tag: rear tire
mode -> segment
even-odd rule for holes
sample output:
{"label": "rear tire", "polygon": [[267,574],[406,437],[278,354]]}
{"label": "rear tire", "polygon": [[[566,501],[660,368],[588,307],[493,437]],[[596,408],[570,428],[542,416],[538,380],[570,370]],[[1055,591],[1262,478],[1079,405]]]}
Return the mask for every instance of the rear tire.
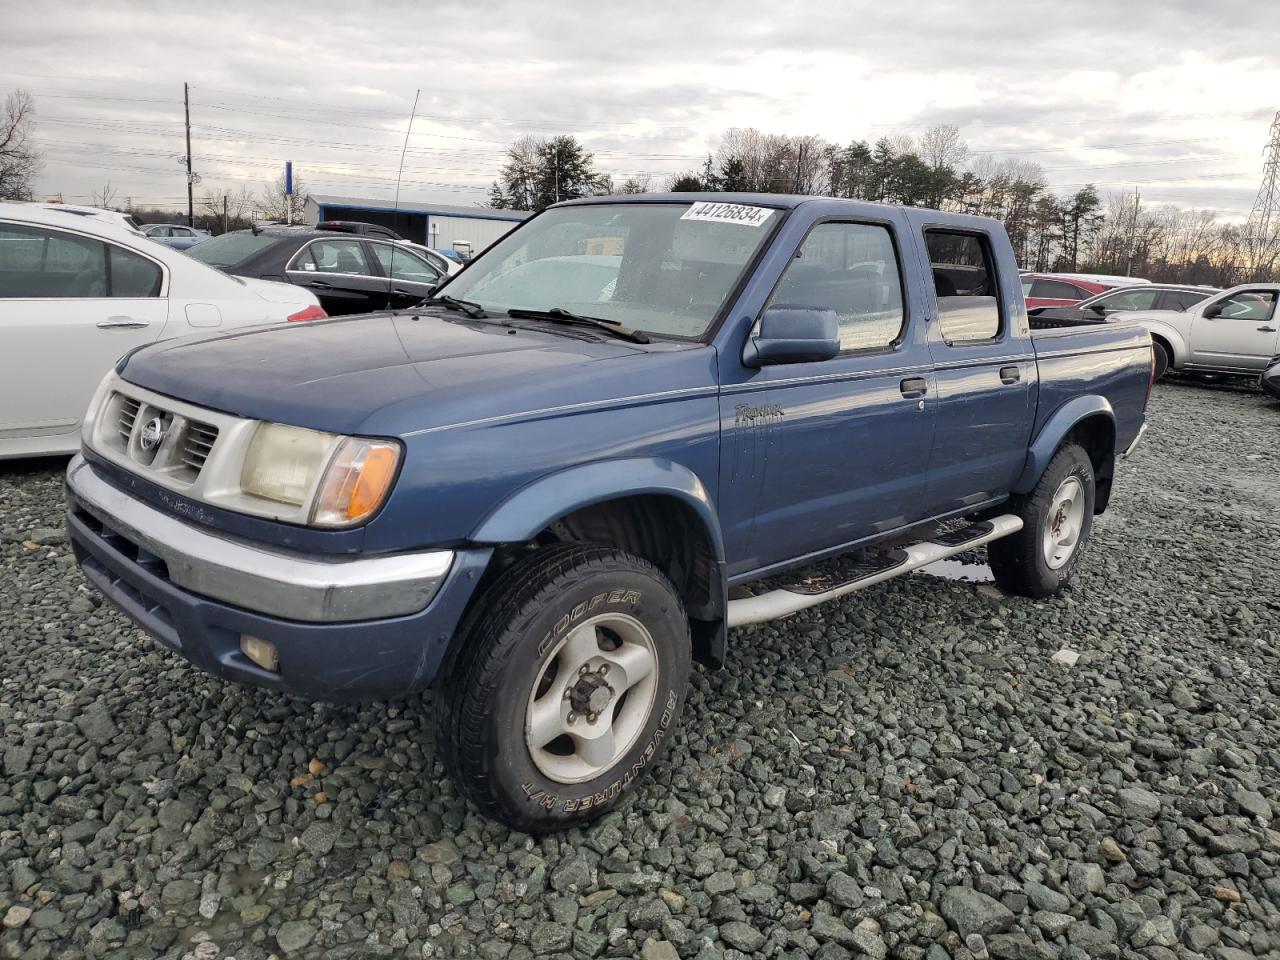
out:
{"label": "rear tire", "polygon": [[1050,461],[1035,488],[1028,494],[1015,497],[1011,504],[1013,512],[1023,519],[1024,527],[1016,533],[988,544],[988,559],[997,584],[1007,592],[1038,598],[1051,596],[1061,591],[1070,581],[1091,531],[1095,498],[1095,479],[1091,461],[1085,451],[1076,443],[1065,443]]}
{"label": "rear tire", "polygon": [[1170,359],[1169,353],[1166,347],[1160,341],[1153,341],[1152,345],[1153,355],[1153,380],[1158,381],[1163,378],[1169,369]]}
{"label": "rear tire", "polygon": [[506,571],[482,597],[464,630],[460,652],[437,697],[437,728],[442,760],[461,791],[487,815],[525,833],[542,833],[583,824],[607,812],[652,768],[675,729],[686,693],[691,662],[690,628],[679,596],[665,576],[649,562],[606,546],[562,545],[541,549]]}

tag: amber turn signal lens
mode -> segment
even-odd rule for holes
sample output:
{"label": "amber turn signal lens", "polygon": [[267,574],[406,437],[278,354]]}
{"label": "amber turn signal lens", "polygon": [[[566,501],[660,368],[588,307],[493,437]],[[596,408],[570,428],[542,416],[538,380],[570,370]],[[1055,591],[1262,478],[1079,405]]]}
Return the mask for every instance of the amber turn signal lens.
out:
{"label": "amber turn signal lens", "polygon": [[401,446],[396,442],[348,438],[342,442],[324,475],[316,500],[312,520],[313,525],[331,527],[349,526],[373,514],[385,500],[394,480],[401,453]]}
{"label": "amber turn signal lens", "polygon": [[398,449],[385,445],[373,447],[369,450],[359,471],[347,509],[348,519],[354,521],[372,513],[382,503],[393,479],[398,459]]}

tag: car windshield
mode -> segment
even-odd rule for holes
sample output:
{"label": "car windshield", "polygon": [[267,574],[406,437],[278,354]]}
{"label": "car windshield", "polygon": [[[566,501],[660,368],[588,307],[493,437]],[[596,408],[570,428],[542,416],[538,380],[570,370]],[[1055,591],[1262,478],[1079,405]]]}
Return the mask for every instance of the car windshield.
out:
{"label": "car windshield", "polygon": [[779,211],[737,203],[608,203],[554,208],[505,237],[447,285],[445,295],[478,303],[490,314],[516,309],[545,311],[556,307],[660,335],[697,339],[707,331],[743,272],[772,231]]}
{"label": "car windshield", "polygon": [[279,238],[262,233],[254,235],[250,230],[232,232],[208,239],[197,245],[189,248],[186,253],[193,258],[214,266],[236,266],[245,262],[259,252],[275,243]]}

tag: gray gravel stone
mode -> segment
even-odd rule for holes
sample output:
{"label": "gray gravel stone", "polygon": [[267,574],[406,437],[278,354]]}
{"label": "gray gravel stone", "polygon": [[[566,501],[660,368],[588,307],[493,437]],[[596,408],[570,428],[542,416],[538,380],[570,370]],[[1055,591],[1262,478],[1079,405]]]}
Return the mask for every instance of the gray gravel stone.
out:
{"label": "gray gravel stone", "polygon": [[275,934],[276,941],[281,950],[287,955],[298,954],[309,946],[317,935],[316,929],[310,924],[304,921],[288,921],[281,924]]}
{"label": "gray gravel stone", "polygon": [[942,896],[941,913],[951,927],[963,936],[975,934],[984,936],[1007,931],[1014,924],[1014,914],[999,901],[970,887],[952,887]]}
{"label": "gray gravel stone", "polygon": [[[443,778],[431,729],[432,695],[358,707],[312,704],[208,677],[144,635],[87,589],[60,537],[32,550],[27,534],[62,526],[61,464],[0,464],[0,633],[5,685],[0,704],[0,912],[0,957],[189,960],[285,958],[275,933],[299,922],[314,935],[293,957],[521,960],[678,954],[684,960],[848,960],[877,954],[876,935],[893,960],[972,960],[963,931],[991,958],[1179,960],[1178,953],[1219,960],[1280,955],[1280,848],[1270,833],[1280,784],[1280,610],[1273,575],[1280,568],[1279,409],[1255,393],[1170,383],[1155,386],[1148,439],[1117,469],[1113,496],[1068,592],[1041,602],[1006,596],[990,587],[917,573],[781,621],[732,631],[726,669],[695,671],[683,719],[651,781],[598,824],[535,838],[487,822]],[[953,930],[938,912],[954,888],[973,888],[1013,917],[1002,933]],[[752,930],[750,952],[720,936],[732,923]],[[1063,647],[1082,654],[1070,670],[1049,659]]]}
{"label": "gray gravel stone", "polygon": [[729,946],[747,953],[752,953],[760,948],[765,942],[765,936],[748,923],[739,921],[732,921],[721,926],[719,931],[721,940]]}

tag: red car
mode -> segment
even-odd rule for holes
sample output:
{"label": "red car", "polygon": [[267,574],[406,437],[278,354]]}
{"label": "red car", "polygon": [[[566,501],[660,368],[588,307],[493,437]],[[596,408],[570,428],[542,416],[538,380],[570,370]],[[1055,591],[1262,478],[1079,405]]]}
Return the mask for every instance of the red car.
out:
{"label": "red car", "polygon": [[1027,310],[1042,307],[1068,306],[1110,289],[1117,284],[1103,283],[1097,281],[1063,277],[1051,274],[1023,274],[1021,280]]}

